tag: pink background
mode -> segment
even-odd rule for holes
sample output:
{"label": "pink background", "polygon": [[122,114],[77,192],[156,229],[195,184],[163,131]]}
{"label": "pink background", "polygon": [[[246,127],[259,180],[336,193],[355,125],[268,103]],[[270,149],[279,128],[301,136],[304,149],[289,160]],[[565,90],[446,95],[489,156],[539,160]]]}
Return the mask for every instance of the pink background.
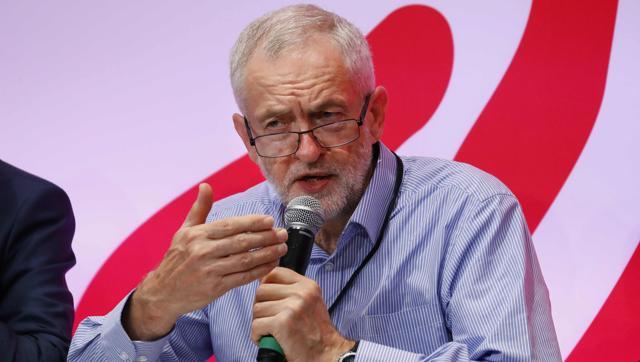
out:
{"label": "pink background", "polygon": [[[462,0],[411,2],[321,1],[317,3],[348,18],[385,49],[373,48],[379,79],[398,80],[402,70],[393,64],[421,54],[408,70],[430,81],[405,89],[389,84],[391,103],[409,93],[418,94],[416,127],[402,137],[391,131],[410,126],[402,119],[386,127],[400,154],[425,155],[468,161],[499,176],[523,201],[552,301],[554,317],[563,357],[580,361],[606,351],[612,359],[639,360],[640,346],[631,342],[640,336],[640,256],[637,251],[640,239],[640,153],[636,139],[640,132],[640,67],[640,2],[633,0],[607,1],[483,1]],[[99,307],[100,292],[114,294],[94,278],[118,252],[132,262],[115,266],[123,273],[103,276],[125,291],[132,286],[120,276],[144,273],[158,261],[141,253],[128,255],[124,244],[133,243],[138,228],[162,210],[178,222],[183,213],[169,207],[201,180],[223,174],[221,170],[246,154],[232,127],[230,115],[237,110],[230,90],[227,66],[228,51],[242,27],[254,18],[287,2],[281,1],[188,2],[126,1],[9,2],[0,2],[0,158],[57,183],[70,194],[78,224],[73,246],[79,263],[66,277],[81,315],[106,312]],[[420,31],[408,31],[409,20],[397,26],[390,22],[395,18],[418,16],[430,16]],[[156,245],[161,256],[170,235],[160,240],[145,240],[146,245]],[[400,11],[405,4],[425,4]]]}

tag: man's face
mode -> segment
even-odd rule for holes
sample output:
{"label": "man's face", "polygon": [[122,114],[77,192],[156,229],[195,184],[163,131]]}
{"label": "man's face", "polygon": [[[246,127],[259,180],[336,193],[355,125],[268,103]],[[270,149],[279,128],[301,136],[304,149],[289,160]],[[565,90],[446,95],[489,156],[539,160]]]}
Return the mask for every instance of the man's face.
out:
{"label": "man's face", "polygon": [[[270,59],[260,52],[253,55],[245,69],[245,89],[244,106],[254,137],[284,130],[303,131],[328,122],[347,119],[357,119],[364,102],[364,95],[359,92],[354,81],[345,66],[340,53],[328,39],[317,35],[310,44],[294,51],[285,51],[277,59]],[[274,186],[285,205],[295,197],[303,195],[313,196],[321,202],[326,218],[330,219],[344,213],[351,213],[359,201],[370,175],[372,145],[379,139],[383,117],[377,111],[368,113],[357,140],[347,145],[327,149],[320,146],[310,133],[301,136],[299,148],[294,155],[276,158],[266,158],[258,156],[248,140],[242,116],[234,115],[235,127],[247,147],[251,157],[260,167],[267,180]],[[383,102],[373,100],[383,90],[377,89],[372,96],[372,108],[386,102],[386,95]]]}

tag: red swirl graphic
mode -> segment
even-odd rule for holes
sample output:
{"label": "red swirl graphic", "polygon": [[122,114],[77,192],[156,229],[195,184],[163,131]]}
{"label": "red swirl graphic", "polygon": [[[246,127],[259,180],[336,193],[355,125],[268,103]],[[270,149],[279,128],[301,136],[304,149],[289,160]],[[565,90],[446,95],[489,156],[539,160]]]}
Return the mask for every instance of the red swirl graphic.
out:
{"label": "red swirl graphic", "polygon": [[[565,183],[585,146],[597,117],[604,94],[616,16],[617,1],[568,1],[538,0],[533,2],[529,20],[519,47],[506,74],[458,152],[456,159],[473,164],[496,176],[510,187],[521,203],[530,228],[533,233]],[[640,308],[630,308],[638,303],[624,297],[639,294],[638,282],[639,262],[632,260],[599,314],[569,357],[570,361],[605,360],[638,360],[640,356],[640,344],[627,343],[632,337],[637,339],[640,331]],[[624,303],[628,307],[619,309],[614,307]]]}
{"label": "red swirl graphic", "polygon": [[592,361],[596,360],[609,361],[640,361],[640,307],[640,242],[634,253],[609,297],[584,335],[568,357],[567,361]]}

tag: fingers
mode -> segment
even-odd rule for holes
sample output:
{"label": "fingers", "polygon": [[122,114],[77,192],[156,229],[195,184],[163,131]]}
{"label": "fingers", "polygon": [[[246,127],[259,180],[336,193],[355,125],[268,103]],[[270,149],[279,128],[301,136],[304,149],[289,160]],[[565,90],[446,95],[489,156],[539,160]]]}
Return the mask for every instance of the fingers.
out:
{"label": "fingers", "polygon": [[214,240],[210,241],[212,249],[211,252],[213,256],[222,257],[245,252],[259,248],[284,243],[287,239],[287,231],[284,229],[269,229],[265,231],[251,232],[238,234],[223,240]]}
{"label": "fingers", "polygon": [[[271,334],[273,331],[264,328],[272,329],[279,324],[289,321],[301,321],[301,317],[304,313],[309,311],[311,304],[306,304],[302,299],[292,295],[286,299],[275,301],[261,302],[254,304],[253,313],[252,332],[256,333],[257,338],[264,335]],[[265,321],[270,321],[268,325],[264,325]],[[276,328],[281,330],[284,328]]]}
{"label": "fingers", "polygon": [[278,330],[274,328],[277,318],[275,315],[270,317],[266,317],[252,320],[251,337],[252,341],[257,345],[259,344],[259,341],[263,336],[272,335],[277,338],[276,334]]}
{"label": "fingers", "polygon": [[269,317],[274,316],[282,310],[282,303],[281,299],[276,301],[269,301],[259,302],[253,305],[253,318],[255,319]]}
{"label": "fingers", "polygon": [[261,248],[262,249],[232,255],[218,260],[214,269],[221,271],[221,274],[226,275],[251,270],[263,264],[277,263],[278,259],[286,254],[287,248],[286,244],[282,243],[281,244],[273,245]]}
{"label": "fingers", "polygon": [[238,234],[248,232],[254,232],[267,230],[272,228],[274,224],[274,220],[272,216],[258,215],[246,215],[213,221],[212,223],[204,225],[209,238],[214,239],[219,239]]}
{"label": "fingers", "polygon": [[[285,242],[287,238],[287,232],[283,229],[270,229],[266,231],[239,234],[219,240],[212,240],[208,238],[202,228],[204,224],[187,229],[183,229],[179,233],[180,244],[186,245],[186,247],[173,247],[167,253],[168,257],[177,254],[183,257],[176,263],[181,264],[186,259],[208,265],[223,265],[225,269],[216,268],[216,273],[222,275],[249,269],[257,265],[276,260],[286,254],[287,246]],[[170,261],[172,258],[164,258]]]}
{"label": "fingers", "polygon": [[265,277],[262,282],[265,284],[269,283],[282,284],[292,284],[301,281],[305,277],[290,269],[282,267],[279,267]]}
{"label": "fingers", "polygon": [[263,278],[262,284],[257,288],[255,299],[257,303],[269,301],[275,301],[287,298],[292,296],[305,300],[317,297],[321,297],[321,291],[317,283],[289,269],[281,267],[277,267]]}
{"label": "fingers", "polygon": [[292,295],[296,294],[297,290],[296,285],[265,284],[261,284],[259,288],[257,289],[255,298],[256,302],[276,301],[284,299]]}
{"label": "fingers", "polygon": [[202,183],[199,185],[199,189],[197,198],[189,212],[183,224],[183,227],[188,227],[196,225],[203,224],[206,220],[206,218],[211,209],[212,203],[212,190],[210,186],[206,183]]}
{"label": "fingers", "polygon": [[225,289],[229,289],[249,283],[261,278],[268,273],[277,266],[277,262],[273,262],[271,263],[263,264],[249,270],[241,272],[228,274],[222,277],[222,282],[228,287]]}

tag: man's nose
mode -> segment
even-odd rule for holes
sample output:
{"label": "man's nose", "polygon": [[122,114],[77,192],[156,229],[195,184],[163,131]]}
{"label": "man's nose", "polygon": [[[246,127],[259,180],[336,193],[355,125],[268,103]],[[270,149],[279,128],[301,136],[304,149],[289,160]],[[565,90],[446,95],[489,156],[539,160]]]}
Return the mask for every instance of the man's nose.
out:
{"label": "man's nose", "polygon": [[300,135],[300,143],[297,151],[294,155],[300,160],[307,163],[312,163],[316,161],[324,151],[324,148],[320,145],[311,132]]}

